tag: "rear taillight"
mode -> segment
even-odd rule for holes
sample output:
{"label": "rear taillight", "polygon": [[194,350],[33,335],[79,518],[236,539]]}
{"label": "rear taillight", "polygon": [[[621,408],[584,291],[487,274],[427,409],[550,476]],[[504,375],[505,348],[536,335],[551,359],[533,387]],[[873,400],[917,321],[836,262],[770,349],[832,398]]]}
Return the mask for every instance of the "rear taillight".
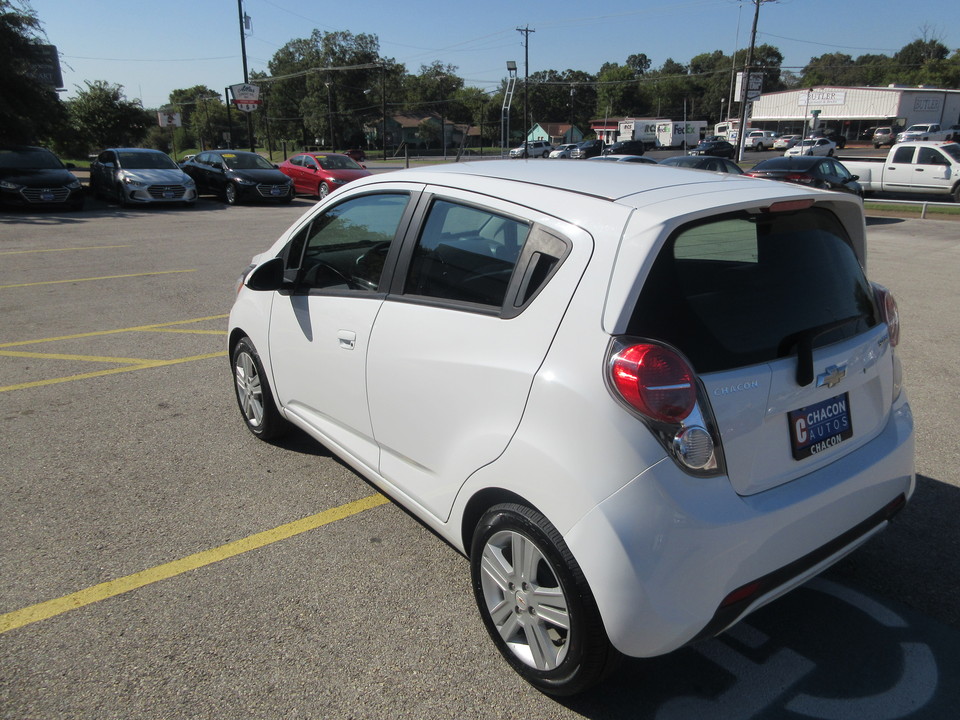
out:
{"label": "rear taillight", "polygon": [[679,352],[661,344],[632,338],[620,337],[614,339],[609,352],[608,379],[611,390],[622,404],[643,420],[665,449],[683,469],[697,475],[713,475],[723,471],[719,448],[713,422],[709,420],[709,408],[698,399],[698,382],[692,366]]}
{"label": "rear taillight", "polygon": [[656,344],[642,343],[623,348],[613,356],[611,370],[614,387],[628,404],[646,416],[659,422],[676,423],[687,417],[696,405],[696,390],[693,370],[679,354],[665,347]]}
{"label": "rear taillight", "polygon": [[807,174],[799,173],[788,173],[782,177],[782,179],[791,182],[809,184],[814,182],[815,178]]}
{"label": "rear taillight", "polygon": [[890,339],[890,344],[894,347],[898,345],[900,337],[900,322],[897,304],[891,292],[885,287],[876,283],[872,283],[876,302],[881,312],[882,318],[888,327]]}

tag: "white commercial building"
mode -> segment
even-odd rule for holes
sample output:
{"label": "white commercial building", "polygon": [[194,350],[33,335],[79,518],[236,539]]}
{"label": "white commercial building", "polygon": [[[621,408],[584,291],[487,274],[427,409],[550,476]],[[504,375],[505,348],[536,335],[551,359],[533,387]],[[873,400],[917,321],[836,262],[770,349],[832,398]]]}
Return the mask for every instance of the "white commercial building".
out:
{"label": "white commercial building", "polygon": [[907,126],[918,123],[938,123],[947,127],[960,123],[960,90],[897,86],[883,87],[846,87],[824,86],[764,94],[753,102],[749,125],[755,128],[775,130],[784,133],[799,133],[816,129],[838,131],[849,140],[857,140],[875,126]]}

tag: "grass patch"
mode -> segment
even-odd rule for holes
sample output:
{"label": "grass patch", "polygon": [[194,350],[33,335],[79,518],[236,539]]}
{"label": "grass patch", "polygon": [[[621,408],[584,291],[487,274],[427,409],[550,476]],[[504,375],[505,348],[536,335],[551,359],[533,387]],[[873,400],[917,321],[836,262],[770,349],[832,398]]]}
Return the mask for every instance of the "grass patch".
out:
{"label": "grass patch", "polygon": [[[864,201],[865,214],[878,214],[914,218],[920,218],[923,206],[919,203],[914,205],[887,203],[880,201]],[[954,206],[927,205],[925,217],[936,216],[940,219],[960,219],[960,205]]]}

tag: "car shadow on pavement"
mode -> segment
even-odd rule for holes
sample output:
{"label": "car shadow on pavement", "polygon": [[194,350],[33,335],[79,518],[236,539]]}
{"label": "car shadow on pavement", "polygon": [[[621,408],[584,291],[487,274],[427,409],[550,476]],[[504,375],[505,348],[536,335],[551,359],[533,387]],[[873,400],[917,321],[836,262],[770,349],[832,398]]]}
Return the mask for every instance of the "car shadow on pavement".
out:
{"label": "car shadow on pavement", "polygon": [[903,223],[906,219],[897,217],[888,217],[871,215],[867,215],[865,219],[865,223],[867,227],[875,225],[886,225]]}
{"label": "car shadow on pavement", "polygon": [[334,455],[322,444],[298,427],[291,425],[289,429],[283,436],[265,441],[282,449],[316,457],[320,457],[336,459]]}
{"label": "car shadow on pavement", "polygon": [[613,677],[597,689],[562,703],[587,718],[646,720],[796,720],[804,719],[859,720],[940,720],[955,716],[960,699],[960,685],[950,679],[960,665],[960,620],[957,601],[960,579],[960,488],[922,476],[913,500],[889,529],[825,574],[751,615],[719,637],[703,641],[656,659],[627,659]]}

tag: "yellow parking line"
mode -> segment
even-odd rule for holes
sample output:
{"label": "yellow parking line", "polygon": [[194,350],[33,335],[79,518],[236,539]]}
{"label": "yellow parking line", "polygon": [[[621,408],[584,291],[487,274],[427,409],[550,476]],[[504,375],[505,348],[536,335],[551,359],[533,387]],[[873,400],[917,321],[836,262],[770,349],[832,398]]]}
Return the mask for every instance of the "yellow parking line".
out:
{"label": "yellow parking line", "polygon": [[219,357],[226,357],[227,353],[224,351],[168,360],[158,360],[138,361],[139,364],[62,377],[28,382],[5,386],[0,386],[0,393],[5,392],[39,387],[62,383],[154,368]]}
{"label": "yellow parking line", "polygon": [[4,289],[36,286],[58,284],[62,284],[115,279],[119,279],[160,275],[184,273],[195,272],[196,269],[163,271],[143,273],[85,278],[80,278],[65,280],[45,281],[26,283],[0,285],[0,289]]}
{"label": "yellow parking line", "polygon": [[110,330],[96,331],[31,340],[0,343],[0,348],[15,347],[36,344],[109,335],[130,332],[152,331],[157,329],[228,318],[227,314],[216,315],[177,321],[144,325]]}
{"label": "yellow parking line", "polygon": [[219,335],[226,336],[226,330],[195,330],[172,328],[152,328],[143,330],[145,332],[167,333],[180,334],[214,335]]}
{"label": "yellow parking line", "polygon": [[359,500],[208,550],[114,580],[105,582],[65,596],[0,615],[0,633],[53,617],[57,615],[173,577],[273,543],[348,517],[389,502],[385,496],[377,494]]}
{"label": "yellow parking line", "polygon": [[141,358],[128,358],[104,356],[97,356],[53,353],[41,353],[33,352],[0,350],[0,356],[7,357],[15,357],[35,359],[70,360],[85,362],[121,363],[126,364],[141,364],[150,363],[152,360]]}
{"label": "yellow parking line", "polygon": [[66,248],[44,249],[17,250],[13,251],[1,251],[0,255],[27,254],[78,251],[87,250],[110,249],[132,247],[132,245],[111,245],[109,246],[96,246],[78,247]]}

